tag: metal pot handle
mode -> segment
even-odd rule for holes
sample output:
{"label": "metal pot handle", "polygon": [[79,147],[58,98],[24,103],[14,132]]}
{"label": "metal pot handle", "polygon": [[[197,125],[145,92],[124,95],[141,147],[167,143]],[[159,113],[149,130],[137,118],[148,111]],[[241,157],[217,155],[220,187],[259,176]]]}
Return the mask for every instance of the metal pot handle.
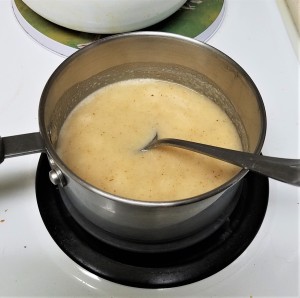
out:
{"label": "metal pot handle", "polygon": [[44,142],[39,132],[34,132],[36,133],[31,133],[19,135],[4,137],[0,137],[0,164],[7,158],[25,155],[30,154],[45,152],[45,147]]}

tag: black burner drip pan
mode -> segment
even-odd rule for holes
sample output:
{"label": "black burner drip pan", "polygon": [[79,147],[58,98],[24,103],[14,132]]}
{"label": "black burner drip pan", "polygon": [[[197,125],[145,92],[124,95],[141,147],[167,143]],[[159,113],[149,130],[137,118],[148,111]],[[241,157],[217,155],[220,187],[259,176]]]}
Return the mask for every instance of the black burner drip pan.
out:
{"label": "black burner drip pan", "polygon": [[249,173],[243,180],[242,188],[237,206],[224,224],[213,234],[188,248],[166,253],[144,253],[132,252],[111,246],[95,238],[78,225],[69,213],[63,203],[58,189],[49,181],[48,174],[50,170],[46,154],[42,154],[38,165],[36,179],[36,193],[38,206],[44,223],[50,234],[59,247],[73,260],[87,270],[105,279],[125,285],[144,288],[162,288],[180,286],[195,282],[213,275],[227,266],[240,256],[243,251],[247,248],[256,235],[263,221],[268,204],[269,186],[267,178],[257,174]]}

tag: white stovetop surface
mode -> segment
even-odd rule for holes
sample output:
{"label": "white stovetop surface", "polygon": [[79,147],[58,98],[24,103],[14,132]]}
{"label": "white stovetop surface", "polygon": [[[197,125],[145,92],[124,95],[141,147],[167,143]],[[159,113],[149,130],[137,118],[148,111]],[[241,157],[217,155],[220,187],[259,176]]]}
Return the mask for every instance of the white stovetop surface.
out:
{"label": "white stovetop surface", "polygon": [[[5,160],[0,166],[0,296],[73,296],[124,297],[192,297],[238,296],[249,297],[267,296],[274,297],[299,296],[299,192],[297,188],[274,181],[270,181],[270,201],[265,220],[258,234],[247,250],[233,263],[218,273],[206,279],[193,284],[177,288],[153,290],[132,288],[110,282],[86,272],[66,256],[54,242],[44,226],[37,207],[35,196],[35,173],[39,156],[33,155]],[[227,54],[242,66],[252,78],[260,91],[266,106],[268,122],[267,134],[263,154],[300,159],[299,141],[299,63],[287,34],[275,0],[227,0],[225,18],[220,28],[208,42]],[[0,59],[0,82],[1,86],[0,107],[0,136],[6,136],[38,131],[38,116],[37,111],[40,95],[49,76],[64,59],[42,47],[28,36],[19,25],[13,14],[10,0],[0,0],[0,38],[1,42]]]}

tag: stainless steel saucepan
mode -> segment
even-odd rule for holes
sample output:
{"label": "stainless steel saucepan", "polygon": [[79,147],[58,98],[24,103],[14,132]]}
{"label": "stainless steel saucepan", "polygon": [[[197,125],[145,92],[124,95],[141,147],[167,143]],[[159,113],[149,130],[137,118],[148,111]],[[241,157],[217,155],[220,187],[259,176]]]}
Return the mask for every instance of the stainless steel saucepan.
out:
{"label": "stainless steel saucepan", "polygon": [[81,179],[68,168],[56,153],[56,144],[60,130],[65,120],[74,107],[89,94],[102,87],[114,82],[135,78],[155,78],[179,83],[204,94],[223,108],[236,126],[242,141],[244,151],[260,154],[264,141],[266,129],[266,116],[262,99],[254,83],[244,70],[230,58],[215,48],[195,40],[167,33],[139,32],[113,36],[96,42],[72,55],[57,68],[48,81],[41,96],[39,108],[39,124],[40,132],[21,136],[5,137],[0,140],[1,148],[0,159],[30,153],[43,152],[47,154],[51,168],[49,176],[52,182],[58,186],[64,203],[73,217],[82,227],[95,236],[109,243],[127,243],[127,249],[147,251],[155,251],[157,247],[163,250],[168,250],[171,242],[177,244],[171,247],[180,248],[208,235],[219,228],[234,208],[238,200],[237,192],[242,178],[247,174],[247,170],[242,170],[232,179],[223,185],[207,193],[177,201],[147,202],[117,196],[94,187]]}

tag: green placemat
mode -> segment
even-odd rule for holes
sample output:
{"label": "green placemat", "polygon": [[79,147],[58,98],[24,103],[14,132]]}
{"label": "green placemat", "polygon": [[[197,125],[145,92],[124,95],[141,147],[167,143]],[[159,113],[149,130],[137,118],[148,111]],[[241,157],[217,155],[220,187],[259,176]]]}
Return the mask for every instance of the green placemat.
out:
{"label": "green placemat", "polygon": [[[41,17],[32,10],[21,0],[12,0],[12,4],[14,12],[19,22],[26,32],[41,44],[49,49],[62,55],[67,56],[86,45],[108,35],[87,33],[71,30],[55,24]],[[157,31],[175,33],[205,41],[217,30],[223,18],[225,6],[224,0],[188,0],[180,9],[168,18],[153,26],[145,28],[142,31]]]}

